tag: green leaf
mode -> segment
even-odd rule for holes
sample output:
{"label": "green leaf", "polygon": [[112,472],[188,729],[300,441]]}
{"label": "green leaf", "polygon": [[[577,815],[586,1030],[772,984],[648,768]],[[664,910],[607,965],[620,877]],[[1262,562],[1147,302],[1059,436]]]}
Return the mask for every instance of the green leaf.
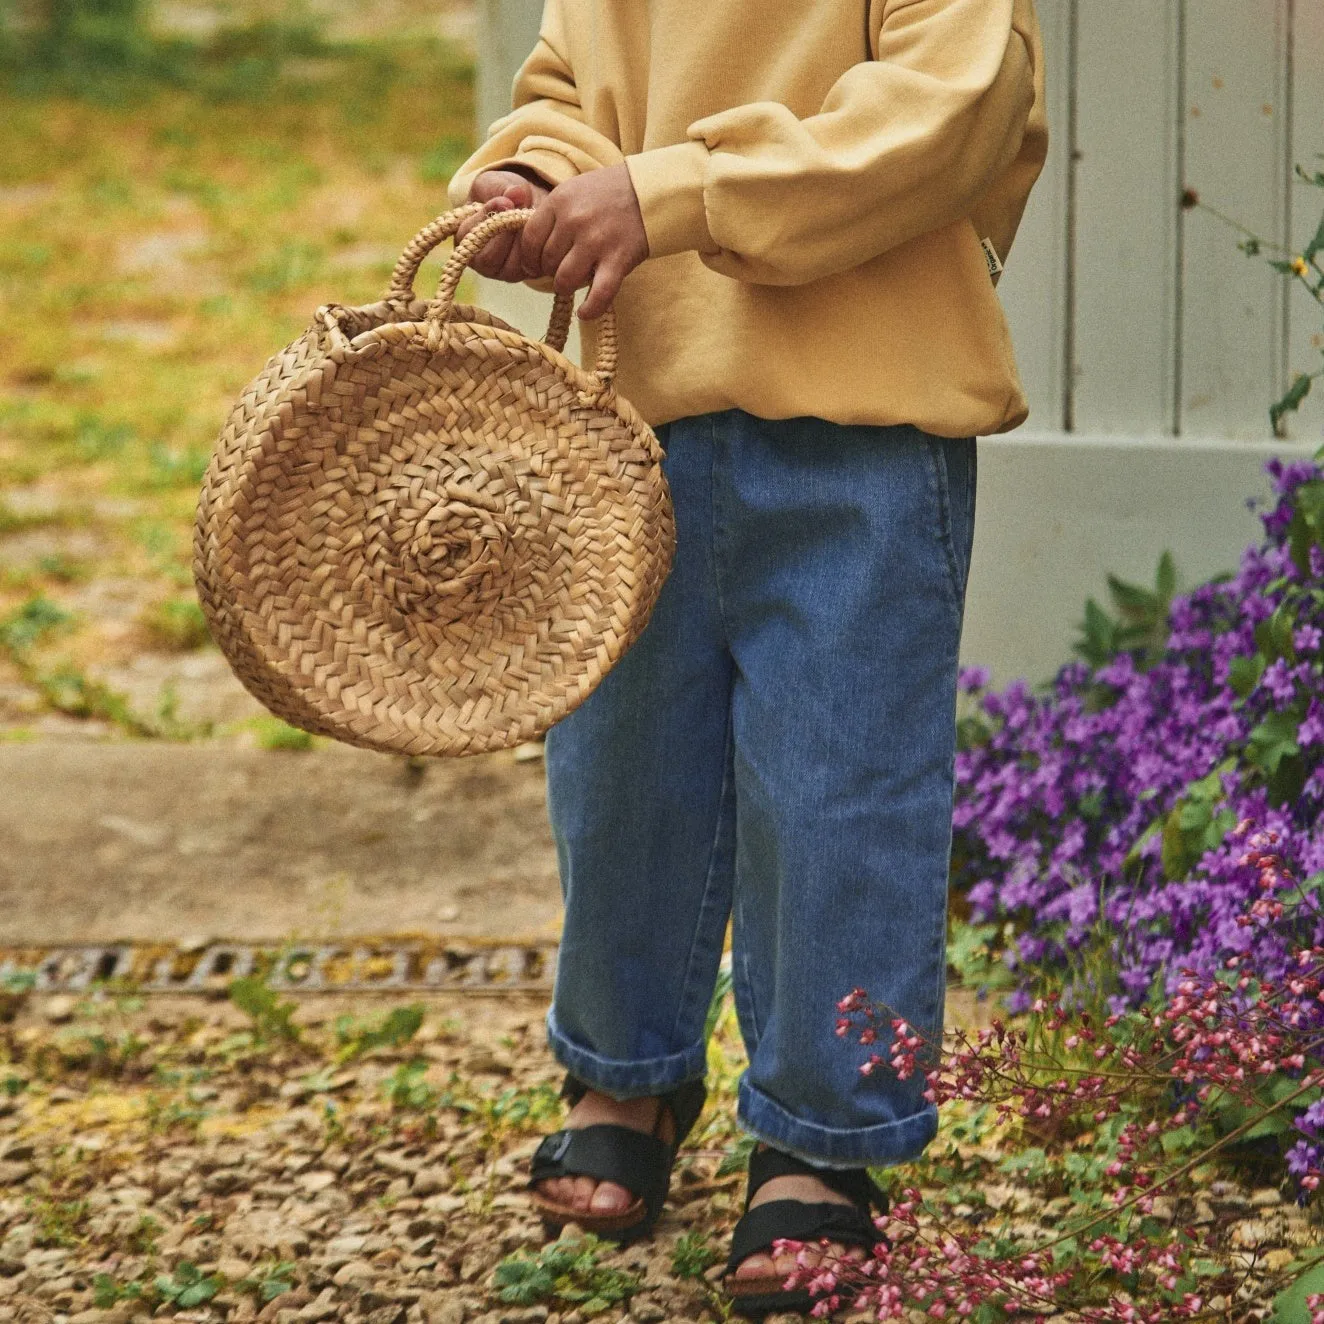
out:
{"label": "green leaf", "polygon": [[220,1289],[221,1284],[218,1278],[206,1277],[188,1287],[178,1296],[177,1304],[182,1307],[189,1308],[204,1303],[217,1295]]}
{"label": "green leaf", "polygon": [[1324,248],[1324,217],[1321,217],[1320,224],[1311,240],[1304,250],[1302,255],[1308,263],[1312,261]]}
{"label": "green leaf", "polygon": [[1138,861],[1144,848],[1164,829],[1166,818],[1161,815],[1150,823],[1131,847],[1124,863],[1129,866]]}
{"label": "green leaf", "polygon": [[1261,654],[1257,653],[1250,656],[1240,656],[1231,660],[1228,671],[1229,684],[1235,693],[1242,699],[1248,698],[1259,683],[1267,666],[1266,658]]}
{"label": "green leaf", "polygon": [[1156,576],[1156,594],[1161,602],[1170,603],[1176,592],[1177,584],[1177,577],[1175,561],[1170,551],[1165,550],[1160,559]]}
{"label": "green leaf", "polygon": [[1147,621],[1151,619],[1158,605],[1157,596],[1149,590],[1122,580],[1110,574],[1106,579],[1115,605],[1123,615],[1141,621]]}
{"label": "green leaf", "polygon": [[1324,1264],[1318,1264],[1308,1270],[1275,1299],[1271,1324],[1310,1324],[1310,1312],[1306,1305],[1307,1296],[1324,1292]]}
{"label": "green leaf", "polygon": [[1161,1145],[1165,1153],[1170,1156],[1186,1151],[1193,1147],[1198,1138],[1197,1133],[1194,1127],[1187,1125],[1163,1133],[1161,1137]]}
{"label": "green leaf", "polygon": [[1184,833],[1197,832],[1203,833],[1204,829],[1209,826],[1213,818],[1212,806],[1205,799],[1193,799],[1180,804],[1174,812],[1180,827]]}
{"label": "green leaf", "polygon": [[1298,374],[1289,388],[1280,400],[1271,407],[1270,412],[1271,425],[1276,436],[1282,435],[1281,421],[1286,414],[1298,410],[1311,391],[1314,378],[1307,374]]}
{"label": "green leaf", "polygon": [[1302,717],[1295,707],[1286,711],[1270,713],[1251,733],[1246,754],[1253,764],[1272,776],[1278,769],[1283,760],[1300,754],[1297,735]]}

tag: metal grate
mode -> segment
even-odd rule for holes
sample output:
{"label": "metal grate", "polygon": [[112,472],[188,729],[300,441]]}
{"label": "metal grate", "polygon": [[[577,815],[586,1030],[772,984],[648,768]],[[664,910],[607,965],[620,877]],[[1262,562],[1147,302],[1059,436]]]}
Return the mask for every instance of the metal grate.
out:
{"label": "metal grate", "polygon": [[551,987],[557,949],[554,943],[513,944],[487,940],[357,939],[348,941],[277,945],[216,940],[205,943],[0,946],[0,978],[31,973],[36,991],[77,992],[107,980],[129,985],[140,992],[186,994],[223,991],[231,980],[264,971],[271,986],[284,992],[548,991]]}

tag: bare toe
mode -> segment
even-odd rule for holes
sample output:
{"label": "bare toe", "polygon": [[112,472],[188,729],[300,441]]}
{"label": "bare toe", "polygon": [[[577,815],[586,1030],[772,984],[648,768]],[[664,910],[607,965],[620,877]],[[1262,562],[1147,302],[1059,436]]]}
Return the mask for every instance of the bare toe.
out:
{"label": "bare toe", "polygon": [[635,1198],[626,1188],[613,1182],[603,1181],[598,1183],[589,1203],[589,1211],[596,1214],[614,1214],[624,1212],[634,1204]]}
{"label": "bare toe", "polygon": [[761,1278],[771,1276],[778,1272],[773,1260],[770,1255],[760,1253],[749,1256],[737,1266],[734,1276],[738,1279]]}
{"label": "bare toe", "polygon": [[570,1179],[571,1197],[568,1203],[574,1209],[587,1212],[597,1185],[596,1181],[592,1178],[584,1176],[578,1176]]}
{"label": "bare toe", "polygon": [[570,1195],[569,1184],[565,1178],[552,1178],[539,1183],[536,1189],[538,1194],[544,1199],[552,1203],[560,1205],[567,1205]]}

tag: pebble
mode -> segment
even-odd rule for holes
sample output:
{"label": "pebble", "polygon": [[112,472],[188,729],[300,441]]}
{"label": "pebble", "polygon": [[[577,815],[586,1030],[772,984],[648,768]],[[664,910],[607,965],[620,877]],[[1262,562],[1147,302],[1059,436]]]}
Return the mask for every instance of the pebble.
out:
{"label": "pebble", "polygon": [[439,1164],[421,1168],[414,1173],[411,1188],[414,1194],[420,1197],[426,1197],[448,1190],[454,1182],[450,1169]]}
{"label": "pebble", "polygon": [[466,1308],[463,1302],[453,1297],[445,1300],[424,1301],[422,1309],[426,1324],[465,1324],[466,1316]]}
{"label": "pebble", "polygon": [[74,996],[66,994],[59,994],[46,999],[42,1007],[42,1014],[48,1022],[55,1024],[62,1024],[72,1020],[77,1004],[77,1000]]}
{"label": "pebble", "polygon": [[340,1267],[333,1276],[333,1281],[336,1285],[341,1286],[371,1282],[376,1278],[378,1272],[372,1264],[363,1260],[351,1260]]}
{"label": "pebble", "polygon": [[1250,1250],[1261,1247],[1272,1238],[1271,1230],[1263,1221],[1251,1219],[1237,1224],[1232,1229],[1230,1239],[1233,1245],[1241,1249]]}
{"label": "pebble", "polygon": [[410,1157],[398,1151],[379,1151],[374,1156],[374,1162],[377,1167],[394,1175],[411,1176],[422,1167],[423,1159],[419,1157]]}
{"label": "pebble", "polygon": [[322,1321],[335,1318],[338,1314],[340,1308],[333,1288],[326,1288],[318,1297],[303,1307],[298,1313],[298,1319],[305,1321]]}

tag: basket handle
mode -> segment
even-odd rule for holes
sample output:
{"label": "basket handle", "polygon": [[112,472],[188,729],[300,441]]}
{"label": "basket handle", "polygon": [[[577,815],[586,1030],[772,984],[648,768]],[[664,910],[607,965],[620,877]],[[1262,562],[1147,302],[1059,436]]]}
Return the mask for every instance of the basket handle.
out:
{"label": "basket handle", "polygon": [[[387,302],[408,302],[415,297],[414,285],[421,263],[433,249],[456,234],[463,223],[482,212],[484,203],[472,202],[439,216],[418,232],[404,249],[395,266],[385,298]],[[556,295],[544,343],[559,351],[564,351],[572,314],[572,295]]]}
{"label": "basket handle", "polygon": [[[506,230],[520,227],[534,214],[533,209],[517,208],[492,214],[475,227],[453,250],[444,267],[437,294],[429,307],[427,315],[429,344],[434,349],[439,347],[449,318],[460,279],[465,269],[493,236]],[[594,374],[603,390],[611,389],[617,363],[617,343],[615,311],[609,306],[601,316],[597,339],[597,360]],[[572,309],[572,295],[557,295],[545,343],[559,351],[563,348],[569,328]]]}

